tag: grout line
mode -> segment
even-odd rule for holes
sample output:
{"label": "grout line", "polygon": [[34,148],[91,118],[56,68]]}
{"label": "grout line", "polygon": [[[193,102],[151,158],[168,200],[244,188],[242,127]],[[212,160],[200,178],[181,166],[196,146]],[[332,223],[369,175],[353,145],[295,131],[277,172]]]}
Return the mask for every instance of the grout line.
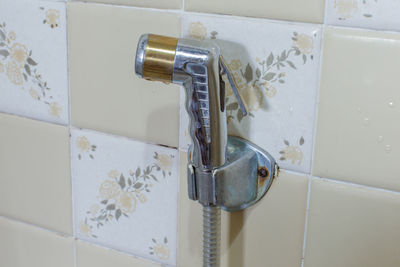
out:
{"label": "grout line", "polygon": [[179,240],[180,234],[180,216],[181,212],[180,203],[181,190],[182,190],[180,181],[181,177],[181,163],[182,159],[180,151],[178,149],[178,170],[177,193],[177,207],[176,230],[176,265],[177,267],[180,262],[179,258],[180,252],[180,238]]}
{"label": "grout line", "polygon": [[172,266],[172,265],[165,263],[157,261],[141,256],[136,255],[126,251],[110,246],[108,246],[99,242],[100,243],[90,241],[86,239],[81,239],[83,238],[76,237],[75,240],[76,244],[78,242],[83,242],[93,246],[99,247],[107,250],[117,252],[122,254],[126,256],[132,257],[137,259],[149,262],[162,266]]}
{"label": "grout line", "polygon": [[[332,28],[342,30],[348,30],[359,31],[363,31],[369,33],[384,33],[388,34],[399,35],[400,34],[400,30],[396,31],[397,30],[388,30],[378,29],[366,28],[354,26],[332,25],[327,24],[326,26]],[[384,38],[380,38],[378,39],[383,39],[384,41]]]}
{"label": "grout line", "polygon": [[328,11],[329,1],[331,0],[325,0],[324,13],[324,19],[323,24],[326,25],[327,25],[327,21]]}
{"label": "grout line", "polygon": [[75,195],[72,176],[73,176],[72,161],[71,137],[71,121],[72,119],[71,96],[70,61],[69,33],[68,3],[68,0],[64,4],[65,9],[66,25],[66,46],[67,52],[66,50],[67,56],[67,74],[68,80],[67,78],[68,98],[68,128],[69,136],[68,140],[69,148],[69,155],[70,177],[71,198],[72,226],[72,234],[74,239],[73,242],[73,253],[74,267],[78,267],[77,258],[76,234],[75,217]]}
{"label": "grout line", "polygon": [[72,112],[71,105],[71,88],[70,69],[70,59],[69,40],[69,30],[68,32],[69,27],[68,20],[69,22],[67,3],[65,3],[66,24],[66,44],[67,52],[66,50],[67,56],[67,74],[68,80],[67,78],[68,97],[68,126],[71,127]]}
{"label": "grout line", "polygon": [[400,195],[400,189],[399,191],[377,187],[372,186],[368,185],[355,183],[337,179],[333,178],[328,178],[324,177],[314,176],[310,174],[304,173],[300,173],[296,171],[284,169],[280,168],[280,171],[290,174],[296,175],[299,176],[305,176],[309,177],[314,180],[326,181],[349,186],[354,187],[360,187],[372,190],[377,191],[394,194],[396,194]]}
{"label": "grout line", "polygon": [[[308,173],[302,173],[297,171],[286,169],[280,167],[279,170],[279,172],[284,172],[290,174],[292,174],[298,176],[306,176],[308,177],[312,175]],[[279,175],[278,176],[279,178]]]}
{"label": "grout line", "polygon": [[53,234],[67,238],[69,237],[73,238],[73,236],[67,233],[59,232],[58,231],[47,228],[19,219],[11,217],[4,215],[0,215],[0,219],[3,219],[8,220],[14,223],[19,223],[25,226],[27,226],[35,228]]}
{"label": "grout line", "polygon": [[36,118],[30,117],[26,116],[28,115],[23,115],[14,113],[7,111],[0,111],[0,114],[3,114],[13,116],[20,118],[34,121],[39,122],[56,125],[59,126],[64,126],[68,127],[68,123],[66,124],[60,122],[50,121],[43,119]]}
{"label": "grout line", "polygon": [[101,135],[109,137],[122,139],[128,141],[138,142],[149,145],[165,147],[171,149],[179,150],[177,149],[180,147],[171,146],[163,144],[156,143],[139,139],[138,139],[131,137],[105,132],[100,131],[92,129],[78,127],[71,125],[70,124],[70,129],[73,130],[77,130],[89,132],[89,133]]}
{"label": "grout line", "polygon": [[77,240],[78,239],[74,238],[73,243],[73,251],[74,263],[74,267],[78,267],[77,260],[77,246],[76,242]]}
{"label": "grout line", "polygon": [[144,10],[156,12],[167,13],[173,13],[177,14],[181,13],[182,9],[175,9],[161,8],[149,7],[133,6],[120,4],[112,3],[93,2],[79,1],[69,1],[69,2],[83,5],[87,5],[100,6],[109,7],[122,8],[131,9]]}
{"label": "grout line", "polygon": [[[180,216],[182,211],[181,209],[180,202],[181,190],[182,190],[180,181],[181,177],[181,167],[182,155],[180,147],[181,143],[180,137],[181,133],[182,119],[182,108],[181,101],[181,97],[182,91],[180,85],[179,92],[179,115],[178,138],[178,145],[177,149],[178,157],[178,174],[177,179],[178,177],[177,186],[177,203],[176,210],[177,208],[176,219],[176,237],[175,235],[176,243],[175,245],[176,249],[175,258],[176,256],[175,265],[178,267],[180,264],[180,256],[181,252],[180,247],[180,236],[181,232],[179,228],[180,228]],[[184,34],[184,25],[183,21],[185,16],[185,0],[182,0],[182,5],[180,19],[180,37],[183,38]]]}
{"label": "grout line", "polygon": [[52,3],[56,2],[57,3],[65,3],[69,0],[38,0],[44,2]]}
{"label": "grout line", "polygon": [[376,187],[368,185],[360,184],[346,181],[338,180],[330,178],[319,177],[315,176],[310,176],[311,179],[314,180],[329,182],[339,184],[348,186],[352,187],[356,187],[366,189],[384,193],[394,194],[396,195],[400,195],[400,191],[396,191],[394,190]]}
{"label": "grout line", "polygon": [[[184,30],[183,23],[183,19],[185,15],[184,4],[185,4],[184,0],[182,0],[182,7],[180,11],[180,35],[179,33],[180,38],[183,38],[183,28]],[[178,148],[179,146],[179,135],[178,137]],[[180,103],[180,98],[179,99],[179,106],[181,106]],[[181,93],[181,89],[179,87],[179,89]],[[177,134],[180,135],[180,132]],[[179,93],[179,98],[180,96],[180,95]],[[179,110],[180,112],[180,109]]]}
{"label": "grout line", "polygon": [[315,163],[315,154],[317,135],[318,125],[319,109],[320,95],[322,79],[321,80],[322,75],[323,59],[324,52],[325,32],[326,25],[322,25],[321,30],[320,54],[319,63],[319,67],[317,75],[318,75],[317,80],[317,87],[315,99],[314,116],[314,124],[313,122],[314,127],[313,132],[313,141],[311,155],[311,166],[310,173],[312,176],[313,172]]}
{"label": "grout line", "polygon": [[301,263],[301,267],[304,267],[305,252],[306,246],[307,237],[309,218],[309,211],[310,203],[311,189],[311,185],[312,179],[310,176],[308,179],[308,185],[307,198],[305,216],[304,233],[303,237],[302,254]]}
{"label": "grout line", "polygon": [[275,23],[280,24],[296,25],[305,26],[310,26],[323,25],[320,23],[304,22],[298,21],[294,21],[279,19],[275,19],[259,17],[242,16],[225,14],[217,13],[207,13],[191,11],[185,11],[186,14],[197,16],[211,17],[215,18],[232,19],[247,21]]}

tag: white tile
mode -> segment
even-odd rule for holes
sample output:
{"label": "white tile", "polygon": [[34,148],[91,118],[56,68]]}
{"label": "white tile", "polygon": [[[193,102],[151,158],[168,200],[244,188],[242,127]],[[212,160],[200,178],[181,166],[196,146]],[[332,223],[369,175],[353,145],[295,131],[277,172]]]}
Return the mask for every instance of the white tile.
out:
{"label": "white tile", "polygon": [[[200,39],[215,38],[222,49],[222,54],[230,65],[251,115],[240,121],[238,115],[239,110],[234,106],[236,102],[227,82],[227,95],[229,99],[227,103],[227,109],[235,108],[229,112],[228,125],[230,134],[242,136],[265,149],[273,155],[281,167],[302,172],[310,172],[310,167],[313,138],[314,120],[319,64],[321,29],[319,25],[284,23],[258,19],[231,18],[190,14],[183,17],[183,36]],[[180,148],[186,150],[189,142],[188,127],[188,119],[184,105],[184,96],[181,95],[181,117]]]}
{"label": "white tile", "polygon": [[68,124],[68,84],[66,30],[66,12],[65,3],[44,1],[8,0],[1,0],[0,5],[0,22],[1,26],[0,31],[0,111],[21,115],[37,119],[64,124]]}
{"label": "white tile", "polygon": [[385,30],[393,30],[400,31],[400,20],[397,18],[400,11],[400,1],[396,0],[327,0],[327,23],[331,25],[336,25],[367,28]]}
{"label": "white tile", "polygon": [[176,261],[177,182],[178,174],[178,154],[176,149],[146,144],[121,137],[107,135],[86,130],[72,129],[71,136],[72,173],[74,199],[75,231],[78,237],[124,251],[138,256],[173,265]]}

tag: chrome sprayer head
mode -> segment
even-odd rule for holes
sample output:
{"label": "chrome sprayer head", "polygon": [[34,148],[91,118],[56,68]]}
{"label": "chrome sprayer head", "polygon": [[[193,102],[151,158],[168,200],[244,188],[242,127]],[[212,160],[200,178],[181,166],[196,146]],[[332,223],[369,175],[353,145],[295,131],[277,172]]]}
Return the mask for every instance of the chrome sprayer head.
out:
{"label": "chrome sprayer head", "polygon": [[135,64],[135,72],[139,77],[149,80],[181,84],[186,88],[187,96],[187,108],[191,121],[189,131],[193,141],[192,150],[192,161],[193,165],[204,170],[210,170],[222,166],[226,160],[227,132],[225,102],[225,88],[222,75],[226,73],[244,114],[247,114],[244,104],[237,91],[237,87],[220,53],[220,47],[211,41],[200,41],[188,39],[180,39],[150,34],[145,34],[140,37],[137,48]]}

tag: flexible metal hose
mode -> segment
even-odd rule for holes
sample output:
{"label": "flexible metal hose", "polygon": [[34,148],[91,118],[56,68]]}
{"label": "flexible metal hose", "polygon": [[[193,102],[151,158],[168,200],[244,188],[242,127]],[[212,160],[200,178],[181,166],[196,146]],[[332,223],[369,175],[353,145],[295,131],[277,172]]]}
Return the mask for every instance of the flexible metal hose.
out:
{"label": "flexible metal hose", "polygon": [[220,241],[221,235],[220,231],[221,223],[221,211],[219,207],[215,206],[203,206],[203,267],[220,267]]}

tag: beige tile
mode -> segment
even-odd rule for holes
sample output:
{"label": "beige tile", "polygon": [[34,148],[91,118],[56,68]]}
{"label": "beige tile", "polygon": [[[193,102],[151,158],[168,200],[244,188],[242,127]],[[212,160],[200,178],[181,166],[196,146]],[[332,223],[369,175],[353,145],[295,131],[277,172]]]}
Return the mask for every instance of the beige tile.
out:
{"label": "beige tile", "polygon": [[125,267],[158,267],[162,265],[151,262],[147,260],[141,259],[109,249],[93,245],[89,243],[77,240],[76,243],[76,247],[77,267],[108,267],[112,266]]}
{"label": "beige tile", "polygon": [[[163,8],[164,9],[180,9],[182,5],[182,0],[170,0],[166,1],[160,0],[86,0],[87,2],[108,3],[108,4],[125,5],[143,7]],[[74,1],[82,1],[80,0],[71,0]]]}
{"label": "beige tile", "polygon": [[73,237],[66,237],[44,230],[18,222],[13,221],[0,216],[0,266],[9,267],[66,267],[74,267],[73,250]]}
{"label": "beige tile", "polygon": [[223,14],[244,16],[257,17],[282,20],[297,21],[307,22],[322,23],[324,19],[324,0],[278,0],[280,1],[272,0],[238,0],[234,1],[226,0],[221,0],[217,1],[213,0],[185,0],[185,10],[191,11]]}
{"label": "beige tile", "polygon": [[388,192],[384,192],[367,188],[318,180],[312,180],[305,260],[305,267],[336,267],[340,266],[347,267],[374,267],[378,266],[395,267],[400,266],[400,233],[399,229],[400,221],[400,195]]}
{"label": "beige tile", "polygon": [[356,183],[392,189],[400,190],[400,170],[398,166],[400,155],[400,129],[398,125],[400,114],[400,92],[398,84],[398,71],[400,67],[400,61],[395,59],[400,58],[400,34],[331,28],[327,28],[325,33],[321,84],[318,117],[318,126],[316,140],[313,173],[316,176],[340,179]]}
{"label": "beige tile", "polygon": [[173,36],[179,36],[180,22],[177,14],[173,13],[159,12],[122,7],[75,3],[68,3],[71,106],[71,121],[74,126],[93,129],[171,146],[178,147],[179,109],[179,87],[175,85],[167,85],[157,82],[151,82],[138,78],[134,73],[134,59],[138,39],[141,34],[148,32]]}
{"label": "beige tile", "polygon": [[67,127],[27,119],[15,116],[0,113],[0,215],[8,216],[60,232],[72,234],[72,204],[69,160],[69,133]]}
{"label": "beige tile", "polygon": [[[307,193],[307,177],[294,175],[282,171],[279,176],[274,182],[270,190],[264,198],[258,203],[244,212],[229,213],[223,212],[222,225],[222,267],[265,266],[284,267],[291,266],[300,266],[301,262]],[[181,158],[179,228],[178,267],[201,266],[202,216],[201,206],[196,202],[189,200],[187,196],[186,173],[186,154],[181,152]]]}

